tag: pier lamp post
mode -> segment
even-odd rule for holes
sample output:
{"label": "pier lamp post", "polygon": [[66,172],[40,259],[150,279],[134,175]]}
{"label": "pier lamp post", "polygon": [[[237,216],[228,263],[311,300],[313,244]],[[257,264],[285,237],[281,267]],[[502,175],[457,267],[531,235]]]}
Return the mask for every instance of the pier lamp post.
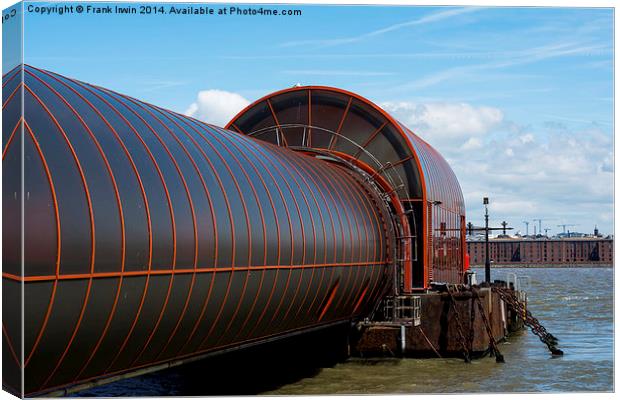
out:
{"label": "pier lamp post", "polygon": [[488,197],[483,197],[483,203],[485,207],[485,282],[489,283],[491,282],[490,271],[489,238],[489,220],[488,207],[489,201]]}

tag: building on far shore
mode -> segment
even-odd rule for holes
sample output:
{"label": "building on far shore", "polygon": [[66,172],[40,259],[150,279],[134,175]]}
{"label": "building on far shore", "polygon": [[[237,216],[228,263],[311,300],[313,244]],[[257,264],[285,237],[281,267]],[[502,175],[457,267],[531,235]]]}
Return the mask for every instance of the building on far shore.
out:
{"label": "building on far shore", "polygon": [[[613,266],[613,237],[588,236],[578,237],[548,237],[543,235],[531,236],[516,236],[500,235],[489,240],[490,259],[494,265],[501,266],[569,266],[573,265],[586,266]],[[471,266],[483,266],[485,262],[485,240],[479,237],[472,238],[468,237],[467,246]]]}

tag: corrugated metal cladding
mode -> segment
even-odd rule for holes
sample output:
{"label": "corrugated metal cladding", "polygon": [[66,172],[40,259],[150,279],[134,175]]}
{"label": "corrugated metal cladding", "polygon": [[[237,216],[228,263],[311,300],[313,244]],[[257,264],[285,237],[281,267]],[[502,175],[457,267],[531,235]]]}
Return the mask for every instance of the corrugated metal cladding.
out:
{"label": "corrugated metal cladding", "polygon": [[436,282],[462,282],[464,269],[463,258],[467,249],[465,243],[465,214],[464,199],[456,176],[444,158],[433,147],[416,135],[409,129],[401,125],[419,157],[427,190],[426,194],[429,204],[428,217],[432,231],[428,246],[431,251],[427,259],[430,272],[430,279]]}
{"label": "corrugated metal cladding", "polygon": [[439,152],[405,126],[401,125],[414,149],[419,158],[427,191],[426,196],[428,201],[435,202],[440,202],[441,207],[448,211],[452,212],[459,215],[465,215],[464,199],[456,176],[447,162]]}
{"label": "corrugated metal cladding", "polygon": [[[20,345],[19,311],[3,313],[4,366],[25,366],[25,394],[37,392],[276,335],[352,318],[375,304],[390,280],[393,236],[388,210],[371,187],[348,169],[171,112],[111,91],[26,65],[22,82],[20,71],[3,76],[3,247],[3,293],[19,297],[20,283],[25,282],[24,361],[18,357]],[[22,144],[24,153],[24,274],[19,257],[20,176]],[[5,385],[19,393],[20,381],[5,375]],[[20,112],[23,92],[24,117]]]}
{"label": "corrugated metal cladding", "polygon": [[[410,284],[413,289],[427,287],[432,282],[463,282],[465,242],[465,210],[462,191],[454,173],[444,158],[431,146],[372,102],[356,94],[334,88],[318,86],[304,86],[287,89],[267,95],[249,106],[235,117],[226,127],[261,139],[302,150],[308,147],[338,155],[346,155],[356,163],[366,164],[391,183],[405,209],[412,209],[415,219],[410,221],[411,233],[417,236],[417,255],[413,261]],[[274,126],[281,134],[276,136]],[[405,189],[398,189],[401,183]]]}

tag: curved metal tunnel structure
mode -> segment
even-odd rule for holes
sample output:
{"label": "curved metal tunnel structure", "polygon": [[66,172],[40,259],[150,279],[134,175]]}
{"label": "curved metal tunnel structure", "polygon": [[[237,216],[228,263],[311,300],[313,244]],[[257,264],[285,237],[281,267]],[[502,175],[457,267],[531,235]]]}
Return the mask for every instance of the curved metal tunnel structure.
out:
{"label": "curved metal tunnel structure", "polygon": [[256,101],[241,112],[227,125],[228,129],[302,152],[338,158],[347,162],[350,166],[367,172],[389,198],[398,232],[401,276],[397,281],[397,289],[405,293],[428,288],[431,282],[463,282],[465,269],[465,211],[463,195],[456,176],[446,161],[436,150],[374,103],[354,93],[335,88],[320,86],[304,86],[290,88],[270,94]]}
{"label": "curved metal tunnel structure", "polygon": [[[404,185],[416,196],[401,197],[392,176],[368,165],[372,162],[353,162],[344,149],[325,151],[316,146],[294,146],[293,127],[301,138],[309,127],[317,144],[320,132],[340,132],[346,118],[324,109],[324,116],[341,119],[338,129],[298,122],[280,126],[283,117],[266,101],[276,124],[258,121],[252,105],[232,121],[228,131],[112,91],[27,65],[3,76],[3,367],[5,388],[16,393],[35,394],[131,371],[358,318],[367,314],[388,291],[427,287],[431,280],[421,257],[427,223],[416,224],[415,210],[404,207],[402,200],[430,193],[419,165],[389,164],[403,169]],[[462,264],[447,266],[450,280],[461,280]],[[265,138],[241,133],[264,129]],[[463,207],[458,183],[454,201]],[[8,372],[24,368],[24,388],[19,374]],[[391,120],[372,121],[386,128]],[[417,150],[436,158],[430,150]],[[418,211],[428,212],[424,203]]]}

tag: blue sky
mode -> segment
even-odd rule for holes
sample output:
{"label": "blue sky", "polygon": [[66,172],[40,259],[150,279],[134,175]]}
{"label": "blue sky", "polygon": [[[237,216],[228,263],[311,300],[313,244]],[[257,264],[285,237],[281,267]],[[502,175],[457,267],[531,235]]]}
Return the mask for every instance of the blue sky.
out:
{"label": "blue sky", "polygon": [[[482,222],[481,197],[490,196],[493,223],[506,219],[516,229],[524,231],[523,219],[544,218],[543,225],[555,233],[561,223],[579,224],[573,229],[590,233],[596,223],[605,234],[613,231],[613,10],[577,8],[492,8],[369,6],[290,6],[268,6],[272,8],[302,10],[303,16],[277,16],[59,15],[45,16],[25,12],[25,62],[126,93],[149,102],[221,124],[248,101],[296,83],[336,86],[359,93],[384,107],[445,155],[459,178],[467,202],[468,220]],[[216,9],[227,5],[210,4]]]}

